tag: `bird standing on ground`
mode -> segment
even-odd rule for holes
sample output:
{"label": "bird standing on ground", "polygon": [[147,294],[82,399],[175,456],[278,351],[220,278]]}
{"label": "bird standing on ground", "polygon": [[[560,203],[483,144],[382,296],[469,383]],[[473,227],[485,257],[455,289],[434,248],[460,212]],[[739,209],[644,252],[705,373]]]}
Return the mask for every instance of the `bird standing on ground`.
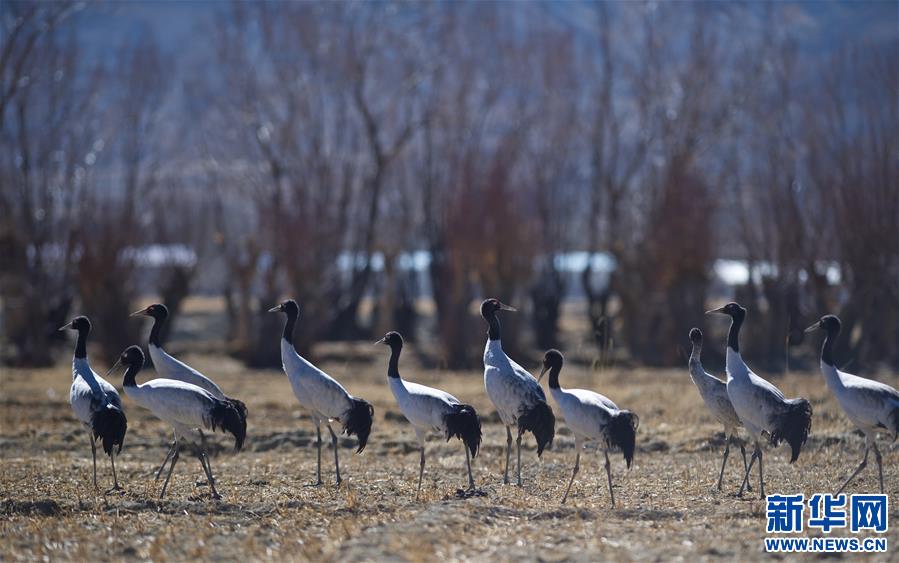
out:
{"label": "bird standing on ground", "polygon": [[213,431],[220,429],[233,435],[235,451],[239,451],[242,447],[246,434],[245,420],[233,404],[216,398],[206,390],[192,384],[170,379],[159,378],[137,385],[136,376],[144,364],[144,354],[138,346],[130,346],[121,355],[110,371],[121,365],[126,366],[123,382],[126,395],[143,407],[151,411],[155,417],[172,425],[176,442],[168,473],[160,495],[163,499],[175,466],[179,458],[178,442],[184,440],[193,444],[206,476],[214,499],[220,499],[200,430],[202,428]]}
{"label": "bird standing on ground", "polygon": [[121,452],[127,428],[127,420],[123,410],[120,397],[114,386],[91,370],[87,357],[86,345],[91,329],[91,324],[87,317],[79,316],[58,330],[76,330],[78,334],[74,355],[72,373],[73,379],[70,391],[70,403],[75,415],[89,431],[93,461],[93,485],[97,489],[96,454],[96,440],[101,440],[103,450],[110,458],[115,485],[105,493],[122,490],[116,478],[115,455]]}
{"label": "bird standing on ground", "polygon": [[388,366],[388,384],[402,413],[413,426],[418,441],[421,447],[420,470],[416,499],[420,492],[425,462],[425,442],[427,434],[432,431],[443,433],[448,441],[455,436],[463,441],[468,472],[469,490],[476,488],[471,469],[470,457],[476,457],[481,441],[481,425],[474,407],[462,403],[455,397],[441,390],[406,381],[401,378],[398,368],[398,362],[403,346],[403,338],[399,333],[391,331],[376,343],[383,343],[391,348],[391,354]]}
{"label": "bird standing on ground", "polygon": [[310,411],[317,432],[317,480],[314,486],[321,485],[321,448],[322,444],[320,424],[324,421],[331,434],[335,460],[336,482],[339,486],[342,480],[339,469],[338,448],[337,437],[330,424],[331,420],[338,420],[343,426],[343,432],[348,435],[356,435],[358,439],[357,453],[361,453],[365,448],[371,429],[374,413],[373,406],[365,400],[351,396],[342,385],[298,354],[293,344],[293,334],[299,311],[297,303],[293,300],[287,300],[272,309],[268,312],[283,312],[287,318],[280,344],[283,367],[296,397],[302,406]]}
{"label": "bird standing on ground", "polygon": [[805,398],[786,399],[783,393],[769,382],[753,373],[743,361],[739,349],[739,332],[746,315],[746,310],[735,302],[707,312],[731,316],[731,325],[729,329],[726,354],[727,392],[736,413],[756,444],[739,491],[739,496],[748,482],[751,469],[756,459],[759,463],[759,491],[761,499],[765,499],[763,471],[763,450],[760,442],[763,433],[767,433],[771,444],[776,446],[784,439],[791,447],[791,463],[795,463],[811,429],[812,406]]}
{"label": "bird standing on ground", "polygon": [[521,487],[521,436],[526,431],[532,432],[537,442],[537,455],[541,457],[545,447],[553,442],[554,435],[555,417],[547,402],[543,390],[535,378],[522,367],[509,358],[503,350],[500,338],[500,325],[496,313],[501,310],[515,311],[515,309],[503,304],[496,299],[490,298],[481,303],[481,314],[489,325],[488,338],[484,354],[484,375],[487,394],[496,408],[507,433],[506,461],[503,480],[504,484],[509,484],[508,471],[512,440],[511,427],[517,427],[517,485]]}
{"label": "bird standing on ground", "polygon": [[[243,420],[243,425],[246,426],[247,410],[246,406],[242,401],[227,397],[218,385],[203,374],[168,354],[162,347],[160,336],[161,330],[169,315],[167,307],[162,304],[153,304],[143,309],[133,313],[129,316],[145,316],[153,318],[154,322],[149,337],[148,349],[150,357],[156,370],[160,377],[193,384],[207,391],[216,398],[232,404],[237,410]],[[162,464],[156,474],[156,480],[158,480],[167,463],[172,459],[177,442],[177,437],[175,437]],[[200,431],[201,438],[205,439]]]}
{"label": "bird standing on ground", "polygon": [[[689,333],[692,349],[689,361],[690,376],[698,390],[705,404],[715,419],[719,421],[724,427],[726,445],[717,485],[718,491],[722,489],[723,474],[729,454],[729,448],[742,424],[734,409],[728,396],[726,382],[704,371],[700,358],[703,339],[702,331],[697,328],[692,328]],[[744,472],[748,467],[745,452],[745,446],[740,442],[740,449],[744,465]],[[750,492],[751,488],[747,482],[747,487]]]}
{"label": "bird standing on ground", "polygon": [[894,442],[899,434],[899,391],[885,384],[840,371],[836,368],[833,358],[833,347],[841,329],[840,319],[833,315],[825,315],[816,323],[809,327],[806,332],[822,329],[826,334],[821,353],[820,367],[827,385],[852,423],[865,435],[865,448],[863,460],[835,494],[839,495],[858,474],[866,468],[869,449],[873,449],[878,467],[880,492],[884,493],[882,457],[876,443],[876,435],[878,431],[886,431],[891,434]]}
{"label": "bird standing on ground", "polygon": [[586,441],[599,440],[604,447],[605,465],[612,508],[616,506],[612,487],[611,466],[608,452],[611,447],[620,447],[629,470],[632,464],[635,448],[635,437],[639,422],[638,416],[631,411],[619,409],[616,404],[603,395],[584,389],[562,389],[559,382],[559,375],[565,359],[558,350],[552,349],[545,353],[542,370],[539,376],[538,381],[549,371],[548,383],[551,394],[562,412],[566,425],[569,426],[575,436],[576,459],[571,478],[562,500],[563,505],[566,501],[573,482],[579,470],[580,453]]}

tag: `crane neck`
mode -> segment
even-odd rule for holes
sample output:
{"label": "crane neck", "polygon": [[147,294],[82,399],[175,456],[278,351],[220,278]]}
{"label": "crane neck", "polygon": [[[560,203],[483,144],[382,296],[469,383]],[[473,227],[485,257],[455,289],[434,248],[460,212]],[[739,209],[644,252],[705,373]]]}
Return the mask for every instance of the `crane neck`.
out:
{"label": "crane neck", "polygon": [[74,357],[78,359],[86,359],[87,355],[86,345],[90,330],[89,328],[83,328],[78,330],[78,335],[75,350]]}
{"label": "crane neck", "polygon": [[294,335],[296,322],[298,318],[298,311],[291,309],[286,310],[287,320],[284,327],[282,337],[287,343],[293,345],[293,337]]}
{"label": "crane neck", "polygon": [[402,344],[391,344],[391,355],[389,361],[387,374],[389,378],[400,378],[400,374],[398,368],[398,363],[402,348]]}
{"label": "crane neck", "polygon": [[161,331],[166,319],[161,317],[154,317],[154,322],[150,334],[148,343],[158,348],[162,347],[161,346]]}
{"label": "crane neck", "polygon": [[702,341],[693,341],[692,344],[691,355],[690,353],[689,361],[700,360],[702,347]]}
{"label": "crane neck", "polygon": [[745,317],[745,313],[732,315],[732,322],[729,329],[727,342],[727,346],[735,352],[739,353],[739,333]]}
{"label": "crane neck", "polygon": [[130,364],[132,365],[128,365],[123,378],[123,386],[128,387],[136,387],[137,385],[135,377],[142,367],[135,364]]}
{"label": "crane neck", "polygon": [[833,359],[833,350],[834,344],[839,333],[839,329],[835,330],[828,330],[823,343],[821,353],[821,361],[831,366],[835,366]]}
{"label": "crane neck", "polygon": [[548,385],[550,389],[560,389],[559,377],[561,370],[562,365],[553,365],[550,369],[548,378]]}
{"label": "crane neck", "polygon": [[489,326],[488,333],[488,340],[496,341],[500,340],[500,324],[497,316],[495,311],[490,311],[484,315],[485,320],[487,321]]}

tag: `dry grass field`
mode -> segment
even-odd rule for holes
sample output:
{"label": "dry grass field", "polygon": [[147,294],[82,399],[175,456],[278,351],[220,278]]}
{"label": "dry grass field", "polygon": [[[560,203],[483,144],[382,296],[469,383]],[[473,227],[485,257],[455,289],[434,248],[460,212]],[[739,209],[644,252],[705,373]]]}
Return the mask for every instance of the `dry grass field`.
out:
{"label": "dry grass field", "polygon": [[[418,455],[413,431],[399,414],[385,382],[386,349],[350,345],[349,362],[328,361],[322,366],[345,384],[352,393],[374,402],[377,416],[368,448],[360,455],[353,454],[354,439],[340,440],[344,485],[335,487],[331,449],[323,451],[325,486],[308,487],[315,473],[314,429],[308,417],[299,411],[284,374],[277,371],[247,371],[239,363],[210,354],[184,355],[185,360],[216,379],[229,394],[246,401],[250,413],[247,445],[238,455],[230,452],[230,441],[217,434],[211,455],[222,502],[211,501],[197,459],[183,455],[164,501],[157,500],[161,484],[152,478],[166,451],[169,429],[125,397],[129,428],[118,466],[125,493],[105,497],[90,486],[91,459],[87,436],[75,420],[67,401],[71,374],[66,363],[47,370],[4,370],[0,379],[0,437],[2,510],[0,556],[1,560],[181,560],[203,558],[222,560],[577,560],[768,559],[761,549],[765,523],[764,504],[753,494],[737,499],[739,453],[731,456],[723,493],[714,490],[723,444],[719,426],[707,414],[685,370],[658,371],[611,368],[596,373],[576,364],[563,369],[563,386],[591,386],[641,415],[635,466],[628,472],[619,453],[612,457],[618,510],[611,510],[600,457],[587,453],[566,507],[559,504],[574,460],[573,438],[560,421],[554,446],[538,463],[532,436],[525,439],[522,488],[500,484],[505,436],[486,397],[480,372],[427,372],[417,367],[414,353],[405,353],[401,369],[407,379],[440,386],[475,405],[484,420],[484,449],[473,465],[482,496],[459,498],[455,492],[466,483],[462,443],[431,437],[422,498],[414,500]],[[863,445],[816,374],[795,374],[775,380],[788,396],[804,395],[815,404],[812,434],[797,464],[789,466],[786,447],[768,451],[765,467],[768,492],[829,492],[858,464]],[[886,484],[894,499],[899,492],[899,447],[883,447]],[[855,492],[877,490],[874,464],[849,488]],[[870,560],[897,560],[897,525],[888,534],[891,550]],[[98,460],[101,489],[112,482],[107,458]],[[882,375],[887,383],[899,385],[896,375]],[[899,523],[899,512],[893,503],[890,519]],[[96,359],[96,371],[107,366]]]}

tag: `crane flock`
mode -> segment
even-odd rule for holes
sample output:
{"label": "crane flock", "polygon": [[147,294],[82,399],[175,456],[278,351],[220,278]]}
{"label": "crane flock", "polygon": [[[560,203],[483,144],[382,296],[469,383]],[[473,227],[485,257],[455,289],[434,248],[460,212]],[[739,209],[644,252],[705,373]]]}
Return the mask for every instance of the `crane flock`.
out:
{"label": "crane flock", "polygon": [[[541,373],[536,378],[507,355],[502,346],[499,312],[516,310],[492,297],[482,302],[480,312],[488,328],[483,360],[485,390],[507,434],[502,484],[508,484],[513,427],[516,433],[516,486],[522,487],[521,444],[524,433],[534,434],[538,459],[555,438],[556,418],[540,382],[547,373],[549,393],[574,437],[575,461],[560,503],[565,504],[580,468],[581,450],[592,441],[603,450],[610,504],[616,507],[609,450],[621,451],[629,470],[634,462],[639,418],[636,413],[618,407],[614,401],[592,390],[564,388],[559,383],[565,357],[555,348],[545,352]],[[726,346],[726,381],[704,371],[700,358],[704,338],[698,327],[690,330],[689,374],[710,414],[724,427],[725,447],[716,487],[721,490],[731,443],[738,443],[742,454],[744,474],[737,496],[752,490],[749,475],[758,461],[758,493],[765,499],[764,440],[775,447],[785,441],[790,447],[790,463],[797,461],[811,431],[812,405],[806,398],[789,399],[770,382],[755,374],[741,358],[739,335],[748,311],[735,302],[707,312],[731,317]],[[131,315],[153,318],[147,349],[158,376],[138,385],[136,377],[146,363],[142,348],[133,345],[124,350],[107,375],[124,365],[123,389],[128,398],[171,426],[174,440],[155,477],[158,481],[167,464],[169,468],[160,496],[164,497],[183,445],[190,447],[200,462],[213,499],[221,499],[209,461],[205,431],[231,433],[235,451],[241,451],[247,435],[248,410],[244,402],[227,396],[212,379],[166,353],[162,346],[161,331],[170,314],[163,304],[154,304]],[[372,403],[350,394],[344,386],[299,354],[292,340],[301,308],[290,298],[268,310],[287,317],[279,344],[283,369],[299,405],[309,414],[316,428],[317,468],[313,486],[321,485],[321,423],[331,432],[336,484],[341,485],[338,439],[331,423],[339,423],[342,433],[356,437],[356,453],[362,453],[368,443],[375,415]],[[386,380],[399,408],[412,427],[421,450],[416,500],[420,494],[425,467],[426,435],[434,433],[461,440],[465,454],[469,492],[477,489],[471,462],[482,450],[481,420],[475,408],[442,390],[407,381],[400,375],[399,361],[405,340],[393,330],[377,342],[390,348]],[[834,363],[833,348],[842,326],[835,315],[826,315],[805,331],[824,331],[820,365],[824,381],[848,418],[865,436],[864,457],[853,473],[839,486],[838,495],[866,468],[870,449],[878,465],[880,491],[884,492],[882,456],[875,439],[883,431],[895,441],[899,432],[899,391],[885,384],[843,372]],[[92,370],[87,358],[87,342],[92,323],[81,315],[61,328],[78,332],[73,362],[70,402],[75,415],[89,433],[93,459],[93,486],[97,490],[96,445],[98,439],[111,464],[114,486],[105,493],[121,490],[114,460],[121,451],[128,425],[122,401],[115,387]],[[747,462],[741,429],[755,446]]]}

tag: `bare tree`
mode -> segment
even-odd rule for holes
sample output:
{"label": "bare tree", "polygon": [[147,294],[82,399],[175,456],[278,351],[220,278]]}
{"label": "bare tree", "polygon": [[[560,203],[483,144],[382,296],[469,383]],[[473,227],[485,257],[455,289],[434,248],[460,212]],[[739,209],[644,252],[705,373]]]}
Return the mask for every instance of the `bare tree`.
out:
{"label": "bare tree", "polygon": [[827,62],[820,90],[804,107],[805,141],[808,152],[808,169],[812,191],[816,194],[821,213],[809,226],[811,235],[826,242],[823,257],[838,261],[841,284],[846,288],[845,300],[833,301],[829,310],[840,310],[849,339],[841,341],[842,357],[849,358],[857,367],[869,367],[880,361],[899,367],[897,348],[899,341],[899,162],[896,157],[899,140],[899,81],[896,71],[898,61],[894,42],[886,45],[860,44],[837,54]]}
{"label": "bare tree", "polygon": [[138,249],[149,239],[141,236],[140,225],[149,225],[152,220],[149,205],[146,213],[141,213],[156,184],[160,170],[159,153],[154,142],[160,108],[167,92],[168,78],[165,74],[166,65],[152,35],[146,34],[125,43],[109,74],[119,86],[111,97],[103,135],[108,141],[102,173],[117,189],[111,192],[104,183],[97,182],[77,200],[81,218],[76,227],[80,251],[75,280],[83,311],[96,320],[97,339],[105,355],[112,357],[137,339],[137,325],[128,319],[136,293],[136,277],[140,266]]}
{"label": "bare tree", "polygon": [[74,37],[60,32],[59,26],[71,9],[69,4],[38,4],[9,2],[0,7],[4,29],[0,59],[0,185],[0,255],[4,264],[0,279],[0,293],[2,305],[4,362],[44,366],[51,362],[56,328],[65,322],[76,294],[72,285],[78,254],[75,232],[82,219],[78,201],[90,180],[96,159],[96,125],[89,117],[95,113],[94,97],[100,76],[84,64]]}

